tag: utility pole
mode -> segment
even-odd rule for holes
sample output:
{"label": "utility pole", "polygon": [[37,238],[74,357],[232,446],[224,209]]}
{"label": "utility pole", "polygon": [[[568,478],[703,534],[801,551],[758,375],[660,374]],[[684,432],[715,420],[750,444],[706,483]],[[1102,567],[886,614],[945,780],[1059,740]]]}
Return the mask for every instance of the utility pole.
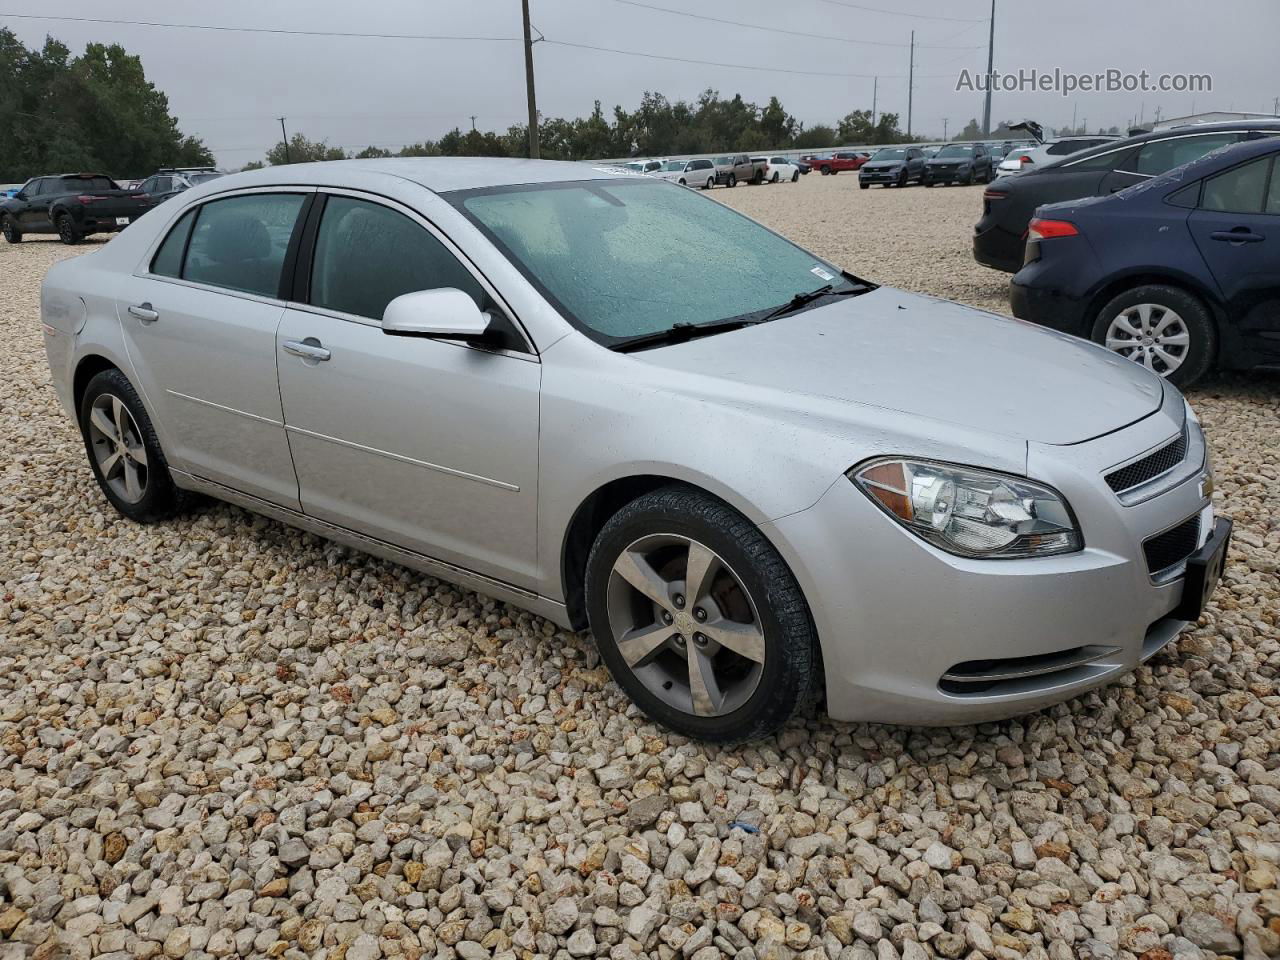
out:
{"label": "utility pole", "polygon": [[472,131],[476,131],[476,119],[477,115],[470,115],[471,127]]}
{"label": "utility pole", "polygon": [[993,59],[994,51],[994,32],[995,6],[996,0],[992,0],[989,28],[989,40],[987,74],[987,86],[985,95],[983,119],[983,134],[985,138],[990,135],[991,109],[994,63]]}
{"label": "utility pole", "polygon": [[943,118],[944,128],[944,135],[943,139],[945,142],[948,138],[947,134],[949,118]]}
{"label": "utility pole", "polygon": [[529,155],[531,159],[538,159],[540,155],[537,112],[535,90],[533,54],[532,47],[533,41],[530,21],[529,0],[522,0],[523,28],[528,115]]}
{"label": "utility pole", "polygon": [[1071,133],[1075,135],[1078,131],[1077,119],[1078,104],[1073,104],[1073,117]]}
{"label": "utility pole", "polygon": [[877,105],[878,83],[878,76],[873,78],[873,96],[872,115],[871,122],[873,129],[876,127],[877,121]]}
{"label": "utility pole", "polygon": [[282,140],[284,148],[286,165],[287,164],[291,163],[288,137],[285,124],[285,117],[281,116],[279,119],[281,125],[282,135]]}
{"label": "utility pole", "polygon": [[1273,99],[1273,115],[1280,116],[1280,96]]}
{"label": "utility pole", "polygon": [[911,30],[909,72],[908,97],[908,110],[906,134],[909,141],[911,137],[914,76],[914,31]]}

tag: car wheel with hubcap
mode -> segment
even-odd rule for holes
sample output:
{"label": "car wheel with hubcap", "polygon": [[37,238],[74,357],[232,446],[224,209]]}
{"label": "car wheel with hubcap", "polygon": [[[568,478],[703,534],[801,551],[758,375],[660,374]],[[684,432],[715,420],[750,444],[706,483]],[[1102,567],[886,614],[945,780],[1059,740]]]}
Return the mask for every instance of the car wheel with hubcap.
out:
{"label": "car wheel with hubcap", "polygon": [[4,215],[0,220],[0,230],[8,243],[15,244],[22,241],[23,235],[10,216]]}
{"label": "car wheel with hubcap", "polygon": [[80,241],[81,235],[77,230],[69,214],[64,212],[57,215],[56,226],[60,241],[68,245],[74,245]]}
{"label": "car wheel with hubcap", "polygon": [[1208,310],[1198,298],[1180,288],[1164,285],[1144,285],[1124,292],[1110,300],[1096,316],[1091,338],[1121,356],[1139,363],[1180,387],[1186,387],[1200,379],[1211,367],[1216,351],[1216,330]]}
{"label": "car wheel with hubcap", "polygon": [[771,182],[775,184],[779,182],[780,176],[778,172],[774,171],[771,178]]}
{"label": "car wheel with hubcap", "polygon": [[816,636],[809,610],[796,581],[779,554],[755,525],[722,501],[692,488],[673,485],[646,494],[621,509],[599,532],[588,559],[585,592],[592,632],[614,679],[651,718],[685,735],[717,743],[758,738],[777,729],[801,706],[812,702],[820,688]]}
{"label": "car wheel with hubcap", "polygon": [[896,184],[899,188],[905,188],[908,184],[908,174],[906,170],[903,170],[898,177]]}
{"label": "car wheel with hubcap", "polygon": [[708,190],[712,189],[714,185],[714,176],[709,176],[706,181],[704,188]]}
{"label": "car wheel with hubcap", "polygon": [[728,175],[726,182],[726,186],[730,188],[735,187],[737,182],[736,175],[732,173]]}
{"label": "car wheel with hubcap", "polygon": [[184,494],[174,485],[150,420],[134,388],[122,372],[113,368],[95,375],[87,386],[80,405],[80,425],[91,467],[102,491],[115,508],[128,519],[146,523],[161,520],[175,513],[182,504]]}

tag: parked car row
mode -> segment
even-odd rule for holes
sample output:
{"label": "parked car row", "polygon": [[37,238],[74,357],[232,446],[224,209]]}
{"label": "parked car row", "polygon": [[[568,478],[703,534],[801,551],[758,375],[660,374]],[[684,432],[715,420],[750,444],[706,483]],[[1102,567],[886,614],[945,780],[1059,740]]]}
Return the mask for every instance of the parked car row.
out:
{"label": "parked car row", "polygon": [[621,165],[624,169],[691,187],[710,189],[718,185],[734,188],[739,182],[752,184],[788,182],[795,182],[803,172],[796,162],[781,156],[753,156],[738,154],[706,159],[653,159],[632,161]]}
{"label": "parked car row", "polygon": [[0,200],[0,232],[9,243],[19,243],[25,234],[56,233],[64,243],[73,244],[92,234],[118,232],[160,203],[194,186],[223,175],[211,167],[193,168],[163,168],[155,175],[137,185],[124,186],[105,174],[81,173],[34,177]]}

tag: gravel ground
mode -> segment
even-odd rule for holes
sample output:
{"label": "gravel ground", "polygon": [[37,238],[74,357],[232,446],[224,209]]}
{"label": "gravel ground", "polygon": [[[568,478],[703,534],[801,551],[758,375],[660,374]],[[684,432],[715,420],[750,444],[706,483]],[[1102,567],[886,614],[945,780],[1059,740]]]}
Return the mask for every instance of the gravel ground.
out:
{"label": "gravel ground", "polygon": [[[58,408],[45,369],[37,319],[39,280],[52,261],[84,251],[37,240],[0,252],[0,957],[482,957],[839,958],[843,960],[1173,958],[1280,955],[1280,704],[1278,379],[1220,377],[1192,396],[1215,442],[1219,506],[1238,523],[1225,582],[1201,623],[1132,676],[1079,700],[1013,722],[939,731],[800,721],[774,739],[722,750],[685,741],[646,723],[605,675],[590,641],[518,611],[224,506],[206,505],[181,521],[146,529],[118,520],[95,489],[77,436]],[[973,265],[966,247],[981,188],[860,192],[849,175],[714,193],[859,274],[1000,311],[1005,277]]]}

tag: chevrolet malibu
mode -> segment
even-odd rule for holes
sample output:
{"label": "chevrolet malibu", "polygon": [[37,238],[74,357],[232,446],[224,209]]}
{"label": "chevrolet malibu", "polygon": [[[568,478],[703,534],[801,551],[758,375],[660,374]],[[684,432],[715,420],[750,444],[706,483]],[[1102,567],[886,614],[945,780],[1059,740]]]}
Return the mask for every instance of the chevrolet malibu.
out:
{"label": "chevrolet malibu", "polygon": [[566,628],[590,630],[616,681],[649,717],[694,737],[717,742],[762,736],[823,695],[832,718],[920,724],[970,723],[1033,710],[1107,683],[1154,655],[1198,615],[1221,574],[1231,524],[1214,516],[1205,441],[1196,418],[1173,385],[1104,348],[1031,325],[864,281],[703,195],[646,177],[566,163],[475,159],[392,159],[278,167],[214,180],[175,197],[98,251],[54,265],[42,288],[42,319],[52,376],[105,498],[130,521],[170,518],[193,492],[206,494],[532,610]]}

